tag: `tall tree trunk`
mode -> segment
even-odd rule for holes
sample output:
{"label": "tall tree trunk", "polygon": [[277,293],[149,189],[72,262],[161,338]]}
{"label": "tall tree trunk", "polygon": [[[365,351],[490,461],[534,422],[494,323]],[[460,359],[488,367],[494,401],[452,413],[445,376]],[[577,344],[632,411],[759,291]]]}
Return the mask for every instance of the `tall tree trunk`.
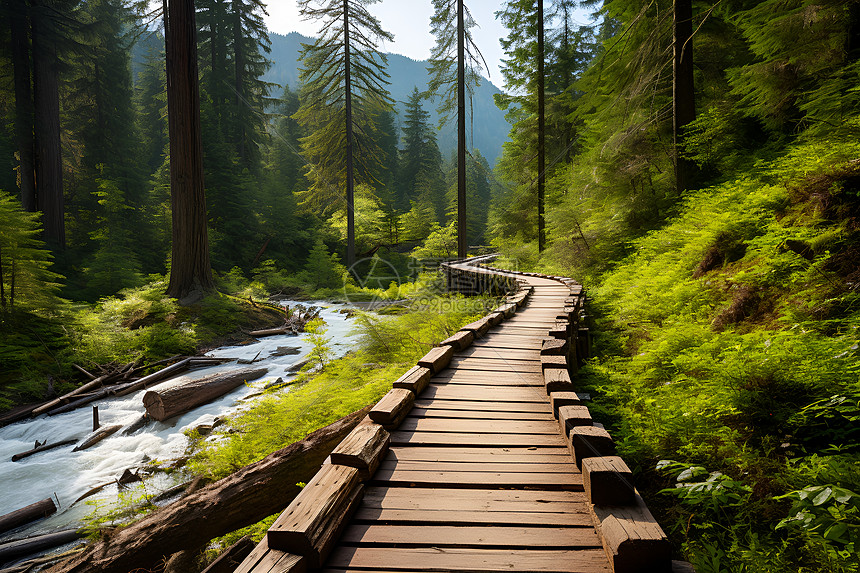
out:
{"label": "tall tree trunk", "polygon": [[17,144],[19,155],[19,175],[22,207],[25,211],[34,212],[38,209],[36,194],[34,164],[33,103],[30,79],[30,51],[28,37],[29,24],[26,3],[22,0],[14,0],[10,3],[9,16],[9,23],[11,31],[12,59],[14,78],[15,104],[15,125]]}
{"label": "tall tree trunk", "polygon": [[56,31],[52,22],[54,8],[52,0],[34,0],[31,12],[35,125],[35,166],[38,206],[42,212],[45,240],[52,249],[59,250],[65,248],[64,207],[62,172],[62,159],[60,141],[60,120],[58,78],[58,60],[56,46]]}
{"label": "tall tree trunk", "polygon": [[235,112],[237,147],[237,153],[241,164],[247,166],[246,161],[248,157],[246,146],[246,136],[244,123],[242,120],[242,106],[245,105],[244,96],[244,69],[245,65],[242,44],[243,37],[242,30],[242,8],[239,3],[239,0],[232,0],[232,7],[235,19],[233,32],[234,52],[234,61],[235,65],[234,74],[234,86],[236,94],[236,108]]}
{"label": "tall tree trunk", "polygon": [[684,144],[682,131],[685,126],[695,120],[694,78],[692,34],[692,0],[674,0],[674,46],[673,69],[673,128],[676,168],[676,189],[679,194],[690,187],[690,180],[696,165],[680,156]]}
{"label": "tall tree trunk", "polygon": [[458,259],[466,259],[468,246],[467,233],[466,196],[466,134],[465,101],[465,56],[464,52],[465,36],[463,0],[457,0],[457,95],[458,99],[457,108],[457,198]]}
{"label": "tall tree trunk", "polygon": [[353,131],[352,108],[350,50],[349,21],[349,0],[343,0],[344,22],[344,54],[345,88],[346,141],[346,169],[347,203],[347,265],[351,267],[355,262],[355,241],[354,192],[353,155]]}
{"label": "tall tree trunk", "polygon": [[172,216],[172,253],[170,279],[167,294],[186,304],[199,300],[205,292],[214,289],[210,263],[207,230],[207,215],[204,186],[202,144],[201,138],[195,12],[193,0],[164,0],[167,4],[165,14],[166,66],[170,147],[171,196]]}
{"label": "tall tree trunk", "polygon": [[854,61],[860,59],[860,1],[854,0],[848,4],[849,21],[847,37],[846,48],[849,60]]}
{"label": "tall tree trunk", "polygon": [[544,66],[545,49],[544,42],[544,15],[543,0],[538,0],[537,7],[538,24],[537,53],[537,88],[538,110],[538,147],[537,151],[538,173],[537,189],[538,209],[538,247],[540,252],[544,251],[546,241],[544,211],[545,179],[545,89]]}

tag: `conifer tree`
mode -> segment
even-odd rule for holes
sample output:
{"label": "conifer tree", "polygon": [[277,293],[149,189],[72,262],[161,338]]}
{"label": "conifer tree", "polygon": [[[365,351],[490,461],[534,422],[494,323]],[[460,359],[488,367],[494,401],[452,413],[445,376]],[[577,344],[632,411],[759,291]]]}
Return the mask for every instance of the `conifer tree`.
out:
{"label": "conifer tree", "polygon": [[170,276],[167,294],[182,301],[194,302],[214,287],[209,256],[206,202],[204,188],[200,123],[195,14],[193,0],[166,0],[165,29],[168,114],[170,138],[171,200],[172,214],[172,250]]}
{"label": "conifer tree", "polygon": [[404,212],[414,202],[429,204],[433,207],[432,216],[435,221],[443,220],[445,211],[444,202],[445,187],[441,156],[437,143],[435,131],[429,122],[430,114],[420,105],[423,97],[416,87],[405,104],[403,131],[403,148],[400,154],[400,159],[397,207]]}
{"label": "conifer tree", "polygon": [[299,4],[303,17],[322,21],[320,36],[313,44],[303,45],[301,79],[304,84],[301,107],[295,117],[310,134],[303,141],[303,150],[309,163],[308,175],[311,185],[303,200],[328,211],[337,206],[341,188],[345,189],[347,220],[347,265],[355,262],[355,233],[354,192],[356,180],[372,184],[374,170],[381,160],[379,148],[373,137],[373,118],[375,110],[391,106],[391,98],[386,88],[388,75],[385,71],[388,59],[378,51],[378,41],[394,39],[369,12],[367,6],[379,0],[300,0]]}
{"label": "conifer tree", "polygon": [[482,55],[473,41],[470,30],[476,24],[463,0],[433,0],[434,13],[431,19],[431,31],[437,40],[431,52],[429,71],[428,93],[441,98],[439,110],[446,122],[450,113],[456,109],[458,141],[457,148],[457,206],[458,258],[465,258],[467,249],[466,174],[466,90],[471,98],[475,87],[479,85],[480,73],[486,65]]}

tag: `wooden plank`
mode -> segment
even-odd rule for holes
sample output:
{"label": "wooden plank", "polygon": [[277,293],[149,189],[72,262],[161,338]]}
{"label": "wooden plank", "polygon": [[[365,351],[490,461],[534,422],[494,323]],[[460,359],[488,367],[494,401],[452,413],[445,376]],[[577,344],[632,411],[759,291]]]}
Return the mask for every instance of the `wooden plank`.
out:
{"label": "wooden plank", "polygon": [[443,551],[432,548],[393,548],[351,547],[341,546],[334,551],[325,565],[329,568],[349,568],[370,571],[413,570],[426,572],[463,571],[518,571],[572,573],[602,573],[610,571],[608,561],[602,550],[595,549],[577,550],[520,550],[453,548]]}
{"label": "wooden plank", "polygon": [[468,330],[461,330],[441,342],[440,345],[449,345],[458,351],[463,350],[471,345],[475,338],[475,332]]}
{"label": "wooden plank", "polygon": [[450,368],[487,371],[518,372],[522,372],[541,373],[541,365],[539,361],[508,360],[496,358],[453,358],[450,363]]}
{"label": "wooden plank", "polygon": [[459,400],[505,402],[535,402],[548,404],[548,397],[543,390],[532,390],[527,387],[496,387],[492,386],[431,384],[422,394],[422,398],[429,399]]}
{"label": "wooden plank", "polygon": [[586,505],[580,505],[577,512],[541,512],[538,507],[535,511],[496,511],[461,509],[435,510],[413,509],[378,509],[359,507],[354,516],[355,522],[376,522],[383,521],[389,523],[397,522],[405,524],[416,524],[422,527],[433,523],[449,525],[530,525],[572,527],[593,527],[592,517],[583,509]]}
{"label": "wooden plank", "polygon": [[443,447],[392,447],[384,459],[394,461],[398,460],[409,461],[475,462],[502,463],[516,464],[523,463],[565,463],[572,460],[567,449],[560,447],[518,447],[510,448],[476,447],[447,448]]}
{"label": "wooden plank", "polygon": [[614,573],[637,573],[641,571],[669,571],[671,559],[671,547],[664,533],[637,492],[635,506],[610,506],[592,505],[598,533],[602,540],[606,554],[611,558]]}
{"label": "wooden plank", "polygon": [[554,417],[551,414],[543,412],[511,412],[460,410],[455,410],[432,408],[413,408],[407,419],[412,418],[456,418],[490,420],[531,420],[554,421]]}
{"label": "wooden plank", "polygon": [[[590,503],[598,505],[631,505],[636,503],[632,472],[622,459],[617,456],[606,456],[604,457],[591,457],[582,460],[582,473],[584,481],[584,488]],[[407,462],[414,465],[419,462]]]}
{"label": "wooden plank", "polygon": [[420,418],[410,417],[402,422],[398,429],[402,431],[444,432],[466,433],[471,432],[480,434],[491,433],[497,434],[501,433],[526,435],[541,434],[548,434],[553,435],[558,433],[558,426],[555,422],[492,420]]}
{"label": "wooden plank", "polygon": [[507,349],[530,350],[538,350],[540,345],[535,337],[528,337],[508,336],[502,333],[493,334],[493,338],[485,338],[474,343],[472,347],[477,348],[490,348]]}
{"label": "wooden plank", "polygon": [[378,469],[370,483],[375,484],[399,485],[411,487],[447,487],[454,486],[462,488],[474,487],[479,488],[494,487],[556,489],[583,491],[582,474],[559,473],[453,471],[413,471],[396,468],[392,470]]}
{"label": "wooden plank", "polygon": [[540,361],[540,353],[530,350],[516,350],[512,349],[504,350],[492,346],[490,347],[471,347],[463,351],[456,354],[454,358],[467,358],[471,357],[480,358],[490,358],[506,360],[529,361]]}
{"label": "wooden plank", "polygon": [[490,444],[503,447],[512,446],[557,446],[565,444],[564,440],[558,435],[528,434],[530,435],[457,433],[402,431],[394,431],[391,435],[391,445],[415,445],[478,446]]}
{"label": "wooden plank", "polygon": [[265,536],[235,570],[234,573],[270,573],[274,571],[281,573],[304,573],[306,569],[303,557],[282,551],[271,549],[268,544],[268,540]]}
{"label": "wooden plank", "polygon": [[420,399],[415,402],[414,408],[432,408],[437,411],[441,410],[464,411],[505,412],[515,413],[518,412],[546,412],[546,402],[542,400],[538,400],[534,402],[519,402],[515,401],[495,402],[474,401],[466,400],[455,400],[442,399],[430,400]]}
{"label": "wooden plank", "polygon": [[[546,462],[529,464],[511,463],[504,460],[498,460],[495,464],[477,460],[471,461],[452,462],[434,461],[414,461],[398,459],[389,461],[384,461],[379,465],[380,470],[434,471],[471,471],[503,473],[507,472],[520,473],[524,472],[545,473],[580,473],[572,460],[555,463]],[[583,473],[587,469],[589,460],[603,460],[607,458],[590,458],[583,464]]]}
{"label": "wooden plank", "polygon": [[546,513],[559,513],[589,511],[584,492],[573,491],[553,491],[493,489],[479,488],[466,490],[450,488],[426,489],[369,486],[365,494],[361,507],[396,509],[419,509],[441,511],[457,509],[478,509],[490,512],[498,511],[511,512],[534,512],[537,508]]}
{"label": "wooden plank", "polygon": [[475,526],[422,526],[419,531],[408,527],[384,525],[352,525],[346,529],[340,543],[368,545],[428,546],[441,547],[494,547],[515,549],[542,548],[597,548],[603,547],[593,527],[562,528],[558,527],[497,527]]}
{"label": "wooden plank", "polygon": [[450,369],[432,378],[433,383],[439,384],[448,382],[452,380],[458,380],[471,379],[486,380],[485,384],[492,385],[499,381],[528,381],[532,383],[544,384],[543,377],[537,373],[511,372],[488,372],[477,370],[455,369]]}

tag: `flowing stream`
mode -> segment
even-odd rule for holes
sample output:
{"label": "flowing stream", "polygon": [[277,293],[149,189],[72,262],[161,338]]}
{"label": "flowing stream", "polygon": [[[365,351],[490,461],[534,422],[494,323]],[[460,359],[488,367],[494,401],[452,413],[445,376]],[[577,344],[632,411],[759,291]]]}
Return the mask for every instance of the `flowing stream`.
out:
{"label": "flowing stream", "polygon": [[[57,514],[1,535],[0,542],[79,526],[84,517],[93,512],[93,503],[110,503],[117,499],[117,480],[125,470],[139,468],[152,460],[168,461],[182,456],[189,441],[183,431],[203,425],[212,425],[216,418],[248,407],[262,387],[280,377],[287,381],[295,376],[287,370],[304,358],[311,346],[302,336],[267,336],[247,345],[222,347],[211,351],[206,355],[250,360],[259,354],[258,361],[250,365],[239,365],[234,362],[195,370],[152,387],[163,389],[216,373],[249,368],[269,368],[265,376],[240,387],[215,401],[163,422],[152,421],[130,435],[121,435],[122,430],[84,451],[72,452],[73,444],[33,455],[16,462],[11,461],[12,455],[32,449],[36,440],[52,443],[73,439],[80,441],[92,431],[92,409],[89,404],[68,413],[52,416],[44,415],[0,428],[0,516],[49,497],[59,502]],[[117,424],[125,426],[138,419],[144,412],[142,398],[147,389],[124,396],[97,400],[101,426]],[[342,356],[349,347],[351,322],[342,311],[346,305],[323,303],[301,303],[323,307],[320,316],[327,323],[326,337],[331,339],[330,347],[336,356]],[[189,478],[158,472],[144,479],[148,494],[161,492]],[[78,498],[93,488],[106,483],[112,484],[85,500],[75,503]],[[279,347],[296,347],[299,353],[280,356],[274,355]],[[291,306],[298,303],[283,301]]]}

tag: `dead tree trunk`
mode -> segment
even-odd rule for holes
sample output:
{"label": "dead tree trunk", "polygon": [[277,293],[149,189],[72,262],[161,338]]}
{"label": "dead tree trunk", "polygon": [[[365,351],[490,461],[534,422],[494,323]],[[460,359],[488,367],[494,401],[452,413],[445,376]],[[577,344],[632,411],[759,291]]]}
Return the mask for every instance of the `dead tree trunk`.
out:
{"label": "dead tree trunk", "polygon": [[163,421],[220,397],[250,380],[254,380],[266,374],[269,369],[246,369],[228,373],[211,376],[181,386],[158,391],[149,391],[143,397],[143,404],[151,418],[159,421]]}
{"label": "dead tree trunk", "polygon": [[358,423],[370,411],[367,407],[308,435],[305,439],[291,445],[158,511],[96,543],[80,554],[49,569],[49,573],[126,573],[131,570],[154,569],[173,553],[194,548],[201,548],[213,538],[252,524],[285,508],[301,489],[295,483],[309,481],[333,449]]}
{"label": "dead tree trunk", "polygon": [[7,514],[0,516],[0,532],[4,532],[15,528],[19,526],[52,514],[56,512],[56,506],[51,498],[47,498],[43,500]]}

